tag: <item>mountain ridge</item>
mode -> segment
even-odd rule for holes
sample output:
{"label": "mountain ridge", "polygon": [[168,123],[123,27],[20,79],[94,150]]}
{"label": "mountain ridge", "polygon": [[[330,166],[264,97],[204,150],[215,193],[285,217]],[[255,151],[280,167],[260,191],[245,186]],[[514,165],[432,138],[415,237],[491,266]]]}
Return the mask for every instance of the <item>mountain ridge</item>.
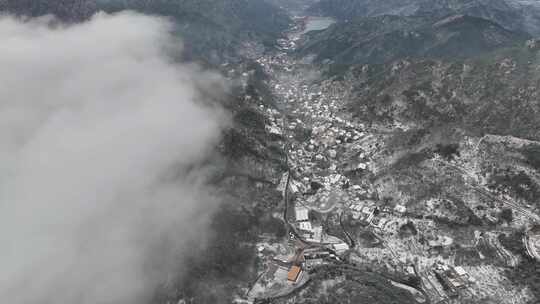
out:
{"label": "mountain ridge", "polygon": [[363,0],[322,0],[310,7],[310,11],[314,13],[332,16],[341,20],[349,20],[358,17],[370,17],[388,14],[406,16],[427,16],[440,18],[451,15],[462,14],[478,17],[491,20],[512,31],[524,31],[534,35],[540,35],[540,5],[527,1],[495,0],[409,0],[399,1],[395,0],[385,1]]}
{"label": "mountain ridge", "polygon": [[214,64],[219,64],[224,61],[233,60],[243,56],[241,52],[244,47],[242,44],[250,42],[258,43],[260,48],[265,48],[273,47],[275,40],[280,37],[283,31],[288,28],[292,21],[282,10],[262,0],[179,0],[175,1],[161,0],[149,1],[133,0],[0,0],[0,12],[5,12],[19,16],[35,17],[50,14],[65,22],[80,22],[86,20],[98,11],[113,13],[126,10],[132,10],[145,14],[169,17],[174,21],[176,32],[182,36],[186,45],[185,56],[192,58],[201,58]]}
{"label": "mountain ridge", "polygon": [[527,34],[509,31],[489,20],[463,15],[455,15],[439,19],[416,16],[383,15],[374,17],[360,18],[351,21],[338,23],[323,31],[310,33],[300,45],[298,54],[305,57],[314,54],[317,63],[329,60],[331,64],[338,65],[385,63],[395,60],[411,58],[456,59],[475,57],[502,48],[521,44],[531,37]]}

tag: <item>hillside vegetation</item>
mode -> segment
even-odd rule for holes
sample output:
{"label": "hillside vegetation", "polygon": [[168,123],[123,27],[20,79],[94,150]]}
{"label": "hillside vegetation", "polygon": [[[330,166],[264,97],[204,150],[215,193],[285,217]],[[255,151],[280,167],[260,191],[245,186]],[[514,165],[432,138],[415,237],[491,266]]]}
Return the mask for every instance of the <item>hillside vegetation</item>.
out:
{"label": "hillside vegetation", "polygon": [[490,20],[461,15],[455,15],[441,19],[436,19],[424,17],[409,17],[385,15],[380,17],[359,18],[352,21],[338,23],[323,31],[313,33],[308,36],[299,49],[299,56],[306,56],[314,54],[316,62],[328,60],[335,65],[368,64],[384,63],[400,59],[410,58],[437,59],[458,59],[474,57],[497,49],[523,43],[529,36],[523,33],[508,31]]}
{"label": "hillside vegetation", "polygon": [[389,0],[385,1],[369,0],[322,0],[311,7],[311,11],[316,13],[333,16],[342,20],[352,19],[359,17],[375,16],[388,14],[408,16],[417,15],[435,17],[443,17],[454,14],[463,14],[483,18],[493,21],[510,30],[519,31],[525,31],[531,34],[536,35],[540,34],[540,6],[536,3],[531,1],[501,0]]}

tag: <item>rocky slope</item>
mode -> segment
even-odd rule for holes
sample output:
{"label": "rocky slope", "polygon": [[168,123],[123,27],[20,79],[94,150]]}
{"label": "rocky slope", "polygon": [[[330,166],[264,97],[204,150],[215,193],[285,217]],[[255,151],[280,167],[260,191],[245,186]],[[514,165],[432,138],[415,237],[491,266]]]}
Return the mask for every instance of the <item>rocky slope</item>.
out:
{"label": "rocky slope", "polygon": [[490,133],[509,135],[540,141],[540,121],[538,117],[539,107],[536,88],[539,80],[537,51],[523,47],[503,51],[478,59],[458,61],[416,60],[395,62],[383,65],[363,66],[354,67],[350,74],[355,96],[353,106],[357,114],[372,121],[391,122],[398,122],[411,128],[428,128],[443,124],[455,124],[461,128],[476,132],[477,134]]}
{"label": "rocky slope", "polygon": [[185,303],[178,300],[196,303],[221,304],[232,303],[238,298],[243,298],[248,287],[257,277],[257,269],[261,262],[258,258],[256,245],[261,235],[284,239],[286,232],[283,222],[272,215],[281,203],[281,194],[276,189],[282,175],[287,169],[283,146],[276,144],[266,130],[267,112],[261,111],[259,105],[272,109],[274,104],[268,89],[264,82],[267,77],[256,63],[247,61],[244,65],[234,67],[239,71],[247,71],[246,76],[234,75],[242,80],[222,102],[232,115],[232,127],[225,132],[219,148],[220,167],[216,169],[211,183],[215,188],[223,204],[211,220],[212,233],[208,240],[208,246],[204,252],[197,252],[189,258],[185,272],[174,278],[157,291],[153,303],[157,304],[170,303]]}

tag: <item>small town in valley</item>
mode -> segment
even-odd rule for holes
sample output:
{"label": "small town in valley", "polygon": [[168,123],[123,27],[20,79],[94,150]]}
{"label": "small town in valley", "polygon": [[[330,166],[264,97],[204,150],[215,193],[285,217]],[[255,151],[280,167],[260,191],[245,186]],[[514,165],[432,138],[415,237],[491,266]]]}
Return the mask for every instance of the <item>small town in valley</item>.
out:
{"label": "small town in valley", "polygon": [[[530,226],[522,241],[530,258],[540,260],[540,226],[535,226],[539,219],[535,212],[501,193],[496,193],[484,186],[481,178],[470,168],[466,158],[449,160],[436,155],[425,164],[436,168],[465,176],[463,187],[478,197],[485,206],[475,206],[473,217],[499,224],[502,210],[511,210],[513,221],[498,227],[497,231],[474,226],[452,231],[448,223],[459,222],[456,213],[446,208],[444,198],[416,202],[389,200],[385,194],[390,191],[392,182],[377,180],[376,176],[383,176],[386,169],[383,161],[385,134],[345,111],[348,89],[339,86],[347,82],[311,81],[306,63],[288,54],[304,36],[305,17],[288,34],[288,38],[278,41],[281,51],[258,58],[257,61],[271,77],[269,85],[277,97],[276,106],[258,105],[257,109],[267,117],[266,133],[286,148],[288,171],[284,172],[277,188],[283,197],[282,210],[273,214],[287,226],[288,236],[285,242],[262,236],[257,248],[261,262],[260,275],[246,293],[249,302],[260,303],[269,300],[285,299],[283,303],[294,303],[295,296],[307,292],[305,286],[316,280],[321,280],[321,273],[330,269],[348,269],[342,273],[370,270],[379,273],[386,281],[410,294],[419,303],[479,303],[483,299],[495,299],[493,303],[509,304],[526,303],[534,297],[528,288],[512,285],[505,276],[505,267],[516,267],[524,257],[509,250],[501,242],[501,235],[511,237],[515,226]],[[472,140],[463,144],[477,147],[493,139],[488,136],[476,142]]]}

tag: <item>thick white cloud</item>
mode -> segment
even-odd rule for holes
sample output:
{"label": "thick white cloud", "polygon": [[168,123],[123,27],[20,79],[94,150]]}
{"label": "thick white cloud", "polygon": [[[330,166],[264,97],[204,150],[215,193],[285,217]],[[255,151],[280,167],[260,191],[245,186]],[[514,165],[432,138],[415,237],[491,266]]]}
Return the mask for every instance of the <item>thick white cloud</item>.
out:
{"label": "thick white cloud", "polygon": [[69,26],[59,25],[49,19],[22,21],[7,17],[0,18],[0,170],[0,302],[13,304],[50,303],[61,304],[144,303],[157,283],[170,272],[181,271],[179,267],[188,242],[203,239],[209,216],[217,203],[204,186],[204,171],[192,167],[208,157],[219,138],[225,120],[222,112],[205,99],[223,92],[225,86],[219,76],[176,62],[169,55],[180,51],[179,43],[170,34],[170,25],[166,20],[129,13],[116,15],[99,14],[86,23]]}

